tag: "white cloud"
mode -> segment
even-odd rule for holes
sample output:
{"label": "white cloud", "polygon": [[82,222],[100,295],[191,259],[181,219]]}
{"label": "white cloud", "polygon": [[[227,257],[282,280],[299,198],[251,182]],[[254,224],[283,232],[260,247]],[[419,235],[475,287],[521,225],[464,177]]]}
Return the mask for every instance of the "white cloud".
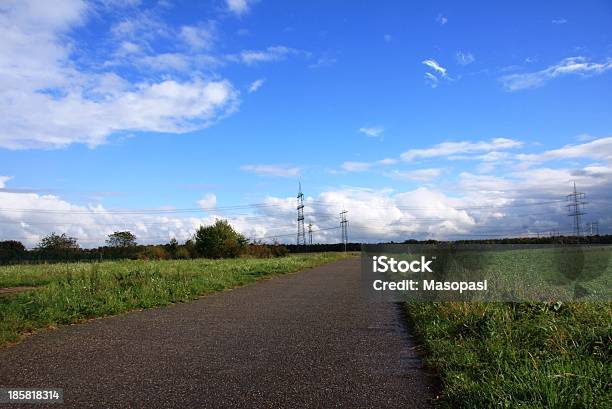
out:
{"label": "white cloud", "polygon": [[[300,51],[287,47],[283,46],[271,46],[264,50],[245,50],[240,53],[238,57],[241,61],[248,65],[264,62],[276,61],[284,59],[289,55],[296,54]],[[230,55],[230,59],[232,58]]]}
{"label": "white cloud", "polygon": [[130,41],[122,41],[119,47],[118,53],[123,56],[125,55],[138,53],[141,51],[141,47],[137,44],[134,43]]}
{"label": "white cloud", "polygon": [[395,170],[391,172],[387,173],[387,176],[399,180],[404,180],[420,182],[429,182],[435,179],[441,175],[443,169],[437,168],[427,168],[423,169],[419,169],[408,171],[403,171]]}
{"label": "white cloud", "polygon": [[612,137],[604,137],[581,144],[571,145],[567,145],[558,149],[548,150],[538,154],[517,154],[516,159],[527,162],[544,162],[553,160],[557,160],[573,158],[588,158],[598,160],[605,160],[612,161]]}
{"label": "white cloud", "polygon": [[566,58],[556,64],[539,71],[527,73],[512,74],[503,76],[500,79],[505,89],[509,91],[516,91],[526,89],[539,87],[551,80],[566,75],[573,74],[585,76],[601,74],[612,69],[612,59],[608,59],[603,62],[591,62],[584,56]]}
{"label": "white cloud", "polygon": [[551,21],[553,25],[554,24],[559,25],[568,23],[567,22],[567,19],[563,18],[558,18],[560,19],[554,19]]}
{"label": "white cloud", "polygon": [[468,141],[454,142],[446,142],[435,145],[431,148],[419,149],[411,149],[401,154],[401,158],[406,161],[411,161],[417,159],[440,157],[450,157],[453,155],[465,154],[515,148],[521,146],[521,142],[515,140],[504,138],[496,138],[489,141],[484,141],[472,142]]}
{"label": "white cloud", "polygon": [[274,165],[261,164],[257,165],[245,165],[241,167],[241,170],[248,172],[254,173],[261,176],[286,177],[294,178],[300,176],[300,169],[299,167],[283,165]]}
{"label": "white cloud", "polygon": [[384,158],[386,159],[379,160],[377,163],[381,165],[392,165],[397,163],[398,161],[397,159],[391,158]]}
{"label": "white cloud", "polygon": [[215,25],[211,22],[198,26],[185,26],[181,27],[180,34],[181,39],[187,43],[191,47],[196,50],[208,49],[212,47],[215,37]]}
{"label": "white cloud", "polygon": [[576,136],[576,139],[582,142],[593,141],[591,140],[597,139],[597,138],[591,135],[584,133]]}
{"label": "white cloud", "polygon": [[226,3],[227,7],[230,11],[238,16],[240,16],[248,12],[250,8],[250,6],[253,1],[251,0],[226,0]]}
{"label": "white cloud", "polygon": [[197,204],[203,209],[209,210],[215,207],[216,207],[217,202],[217,198],[215,194],[213,193],[208,193],[201,199],[197,201]]}
{"label": "white cloud", "polygon": [[80,91],[58,99],[46,94],[35,92],[27,94],[15,92],[6,92],[0,100],[0,109],[9,115],[0,128],[0,145],[12,149],[39,147],[60,147],[75,143],[84,143],[92,147],[104,143],[109,135],[117,131],[126,130],[182,133],[206,127],[218,119],[233,112],[237,107],[238,93],[228,81],[208,82],[199,80],[183,83],[167,80],[159,83],[143,83],[130,90],[105,93],[103,100],[93,100],[86,98]]}
{"label": "white cloud", "polygon": [[214,222],[214,215],[206,218],[198,217],[180,218],[173,215],[123,215],[110,212],[101,205],[78,206],[54,195],[42,195],[35,193],[14,193],[0,192],[0,200],[4,209],[18,209],[0,212],[0,222],[2,226],[0,233],[0,240],[9,239],[21,241],[29,247],[33,247],[45,236],[52,232],[65,233],[78,239],[81,246],[88,247],[103,245],[107,235],[115,231],[128,229],[135,233],[139,243],[160,243],[167,242],[174,237],[180,240],[187,240],[200,224],[209,224]]}
{"label": "white cloud", "polygon": [[439,15],[436,18],[436,22],[441,25],[443,25],[447,24],[448,20],[449,19],[441,14],[437,14]]}
{"label": "white cloud", "polygon": [[432,88],[436,88],[439,84],[440,78],[444,78],[448,80],[450,79],[447,74],[447,69],[443,67],[436,61],[432,59],[427,59],[422,61],[422,63],[433,70],[433,73],[427,71],[424,75],[424,78],[427,85],[431,86]]}
{"label": "white cloud", "polygon": [[363,127],[359,128],[359,132],[363,133],[368,136],[371,137],[381,137],[384,131],[384,128],[380,126],[374,126],[372,127]]}
{"label": "white cloud", "polygon": [[475,58],[472,53],[468,52],[457,51],[456,55],[456,59],[459,65],[468,65],[474,62]]}
{"label": "white cloud", "polygon": [[425,80],[427,84],[433,88],[435,88],[437,87],[439,83],[439,79],[434,75],[428,72],[427,71],[424,75]]}
{"label": "white cloud", "polygon": [[387,166],[395,164],[399,161],[393,158],[386,158],[381,160],[371,162],[355,161],[346,161],[342,163],[341,168],[343,171],[350,172],[361,172],[369,170],[376,166]]}
{"label": "white cloud", "polygon": [[342,169],[349,172],[356,172],[365,171],[371,168],[372,164],[367,162],[345,161],[341,166]]}
{"label": "white cloud", "polygon": [[139,63],[146,66],[147,68],[159,71],[187,71],[191,65],[191,61],[186,55],[179,53],[162,53],[162,54],[142,56],[138,59]]}
{"label": "white cloud", "polygon": [[265,80],[263,79],[257,79],[250,84],[248,88],[248,92],[251,93],[255,92],[264,84]]}
{"label": "white cloud", "polygon": [[13,178],[9,176],[0,176],[0,188],[4,188],[7,181]]}
{"label": "white cloud", "polygon": [[[85,2],[64,0],[55,2],[36,2],[35,6],[26,1],[17,1],[0,6],[0,80],[0,111],[4,113],[0,119],[0,146],[11,149],[30,148],[55,148],[77,143],[95,146],[105,142],[112,133],[124,131],[185,132],[205,127],[237,110],[239,92],[226,80],[205,81],[196,77],[188,81],[167,78],[162,81],[145,79],[136,83],[129,82],[114,72],[89,72],[77,68],[70,58],[73,46],[67,36],[71,28],[84,22],[88,14],[88,6]],[[161,54],[145,62],[153,67],[162,64],[179,69],[184,68],[184,63],[174,54]],[[122,29],[116,29],[118,35],[127,35],[139,28],[126,22]],[[136,52],[136,48],[122,42],[124,50]]]}
{"label": "white cloud", "polygon": [[437,73],[439,73],[444,78],[447,74],[447,69],[443,67],[436,61],[432,59],[427,59],[421,62],[432,69]]}

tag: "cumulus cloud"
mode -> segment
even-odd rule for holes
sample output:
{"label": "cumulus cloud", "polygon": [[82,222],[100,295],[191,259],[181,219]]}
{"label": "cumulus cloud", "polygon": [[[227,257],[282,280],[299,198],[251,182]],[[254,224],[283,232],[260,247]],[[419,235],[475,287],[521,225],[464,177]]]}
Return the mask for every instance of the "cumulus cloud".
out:
{"label": "cumulus cloud", "polygon": [[71,93],[59,99],[47,94],[36,92],[25,94],[7,91],[0,100],[0,109],[8,115],[0,129],[0,145],[12,149],[39,147],[60,147],[75,143],[84,143],[92,147],[104,143],[109,135],[117,131],[148,131],[181,133],[207,127],[216,120],[235,111],[238,103],[238,93],[228,81],[205,82],[200,79],[182,83],[171,80],[167,80],[159,83],[141,83],[129,90],[113,90],[103,93],[104,99],[98,100],[89,99],[81,93]]}
{"label": "cumulus cloud", "polygon": [[11,177],[9,176],[0,176],[0,188],[4,188],[7,181],[11,179]]}
{"label": "cumulus cloud", "polygon": [[284,177],[288,177],[292,178],[300,176],[300,168],[295,166],[279,165],[259,164],[257,165],[245,165],[241,167],[241,170],[263,176]]}
{"label": "cumulus cloud", "polygon": [[217,198],[215,194],[213,193],[208,193],[201,199],[197,201],[197,203],[200,207],[200,208],[208,210],[212,208],[216,207],[217,202]]}
{"label": "cumulus cloud", "polygon": [[263,79],[257,79],[250,84],[248,88],[248,92],[251,93],[255,92],[264,84],[265,80]]}
{"label": "cumulus cloud", "polygon": [[566,24],[567,23],[567,19],[563,18],[559,18],[557,19],[553,19],[551,22],[556,25]]}
{"label": "cumulus cloud", "polygon": [[246,14],[249,11],[250,7],[253,2],[252,0],[226,0],[227,9],[236,15],[239,16]]}
{"label": "cumulus cloud", "polygon": [[363,127],[359,128],[359,132],[360,132],[370,137],[381,137],[384,131],[384,128],[380,126],[375,126],[371,127]]}
{"label": "cumulus cloud", "polygon": [[185,26],[181,27],[180,34],[181,39],[187,43],[191,47],[197,50],[210,49],[213,44],[215,36],[215,27],[214,23],[210,22],[200,26]]}
{"label": "cumulus cloud", "polygon": [[579,56],[566,58],[556,64],[539,71],[524,73],[511,74],[500,77],[500,80],[507,91],[516,91],[543,86],[544,84],[553,79],[563,76],[572,75],[591,76],[604,73],[612,68],[612,58],[601,62],[592,62],[586,57]]}
{"label": "cumulus cloud", "polygon": [[436,22],[441,25],[443,26],[443,25],[447,24],[448,20],[448,18],[441,14],[438,14],[437,18],[436,16]]}
{"label": "cumulus cloud", "polygon": [[[124,131],[185,132],[206,127],[237,109],[239,94],[228,80],[207,81],[196,77],[187,81],[168,78],[162,81],[148,80],[132,83],[113,72],[89,72],[78,68],[71,59],[71,46],[66,36],[71,28],[86,21],[89,6],[80,0],[63,0],[51,4],[36,2],[36,8],[26,1],[18,1],[0,7],[0,34],[3,39],[0,45],[0,109],[4,114],[0,120],[0,146],[11,149],[32,148],[55,148],[77,143],[95,146],[105,142],[112,133]],[[181,60],[170,55],[158,56],[158,64],[164,57],[166,65],[182,66]],[[122,32],[130,31],[130,27],[123,27]]]}

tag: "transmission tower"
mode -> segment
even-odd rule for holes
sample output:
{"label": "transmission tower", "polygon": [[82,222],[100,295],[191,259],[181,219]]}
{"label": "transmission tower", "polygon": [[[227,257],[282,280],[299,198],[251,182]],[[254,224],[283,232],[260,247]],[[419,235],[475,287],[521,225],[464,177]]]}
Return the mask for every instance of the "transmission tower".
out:
{"label": "transmission tower", "polygon": [[309,245],[311,245],[313,244],[312,229],[312,223],[309,223],[308,225],[308,229]]}
{"label": "transmission tower", "polygon": [[598,222],[589,222],[591,223],[587,223],[587,230],[589,230],[589,234],[592,236],[595,235],[599,235],[598,224]]}
{"label": "transmission tower", "polygon": [[348,221],[346,215],[349,211],[343,210],[340,214],[341,218],[341,222],[340,222],[342,230],[342,241],[344,245],[344,249],[345,253],[347,251],[348,235]]}
{"label": "transmission tower", "polygon": [[574,186],[573,193],[567,195],[567,199],[570,203],[567,205],[568,209],[568,216],[574,217],[574,232],[575,236],[580,236],[582,232],[581,231],[582,216],[586,214],[584,207],[586,203],[584,200],[585,196],[585,193],[579,192],[577,191],[575,181]]}
{"label": "transmission tower", "polygon": [[297,197],[297,245],[305,245],[306,243],[304,223],[304,196],[301,189],[301,181],[299,187],[299,191]]}

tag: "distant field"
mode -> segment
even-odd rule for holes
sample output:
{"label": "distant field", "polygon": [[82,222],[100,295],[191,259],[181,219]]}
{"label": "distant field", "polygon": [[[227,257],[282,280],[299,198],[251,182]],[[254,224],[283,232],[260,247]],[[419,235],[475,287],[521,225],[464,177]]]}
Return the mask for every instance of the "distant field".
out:
{"label": "distant field", "polygon": [[204,259],[161,261],[143,261],[135,260],[95,263],[74,263],[0,266],[0,287],[36,286],[35,290],[15,294],[0,296],[0,345],[19,340],[22,335],[40,328],[62,324],[74,323],[89,318],[116,314],[133,309],[146,308],[191,300],[205,294],[243,285],[266,277],[298,271],[347,257],[344,253],[317,253],[279,258],[257,259],[242,258],[238,259],[210,260]]}

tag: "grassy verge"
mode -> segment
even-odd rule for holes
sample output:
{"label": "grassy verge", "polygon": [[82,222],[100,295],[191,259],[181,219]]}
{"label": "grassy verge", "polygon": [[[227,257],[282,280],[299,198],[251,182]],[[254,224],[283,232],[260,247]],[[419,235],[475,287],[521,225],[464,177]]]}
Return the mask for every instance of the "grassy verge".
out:
{"label": "grassy verge", "polygon": [[8,296],[0,297],[0,346],[18,340],[25,334],[44,327],[78,322],[85,319],[121,313],[129,310],[159,306],[196,299],[201,295],[250,283],[265,277],[288,273],[334,261],[346,257],[343,253],[319,253],[270,259],[184,260],[160,261],[118,261],[114,262],[0,266],[0,287],[31,286],[41,286],[35,290]]}
{"label": "grassy verge", "polygon": [[439,406],[460,408],[612,408],[612,303],[600,302],[576,302],[564,304],[526,303],[484,303],[439,302],[435,303],[408,303],[406,308],[414,329],[421,338],[427,351],[426,363],[437,370],[443,383],[443,397]]}

